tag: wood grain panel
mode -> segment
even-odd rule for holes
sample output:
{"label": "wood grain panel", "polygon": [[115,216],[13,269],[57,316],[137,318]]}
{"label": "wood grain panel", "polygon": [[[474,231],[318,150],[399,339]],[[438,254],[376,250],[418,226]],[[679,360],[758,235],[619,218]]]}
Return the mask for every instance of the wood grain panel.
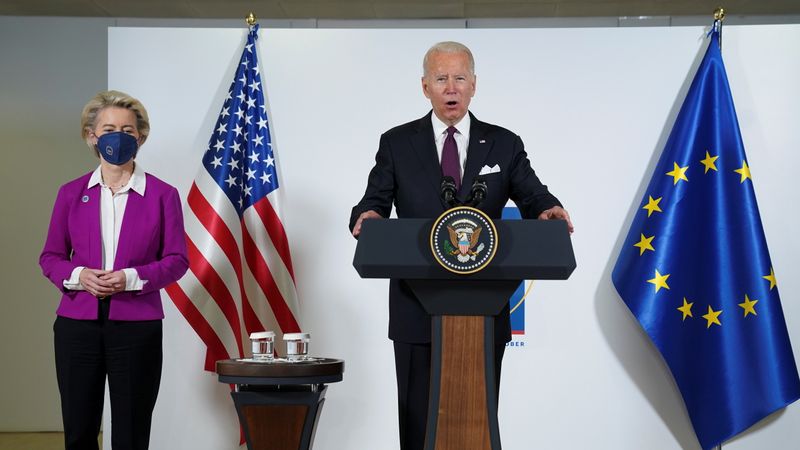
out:
{"label": "wood grain panel", "polygon": [[447,350],[442,356],[441,386],[439,400],[439,410],[435,450],[491,450],[485,384],[484,339],[484,316],[442,316],[442,346]]}
{"label": "wood grain panel", "polygon": [[299,450],[308,407],[304,405],[249,405],[241,407],[246,420],[252,450]]}

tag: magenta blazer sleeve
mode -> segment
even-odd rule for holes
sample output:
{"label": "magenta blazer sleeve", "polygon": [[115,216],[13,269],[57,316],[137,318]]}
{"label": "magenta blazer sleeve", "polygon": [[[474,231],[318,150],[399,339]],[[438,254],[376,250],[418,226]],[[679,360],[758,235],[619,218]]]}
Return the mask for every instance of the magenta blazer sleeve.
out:
{"label": "magenta blazer sleeve", "polygon": [[[153,320],[163,318],[160,289],[177,280],[187,271],[188,263],[180,199],[176,189],[152,175],[146,174],[147,180],[144,196],[133,191],[129,192],[114,262],[114,270],[134,268],[145,283],[141,291],[125,291],[112,296],[109,314],[111,320]],[[74,268],[80,266],[99,269],[102,265],[102,240],[100,232],[100,186],[86,187],[91,173],[63,185],[57,195],[45,244],[40,257],[40,265],[44,274],[63,294],[57,312],[61,316],[77,319],[97,319],[97,299],[85,291],[71,291],[63,288],[63,281],[69,278]]]}

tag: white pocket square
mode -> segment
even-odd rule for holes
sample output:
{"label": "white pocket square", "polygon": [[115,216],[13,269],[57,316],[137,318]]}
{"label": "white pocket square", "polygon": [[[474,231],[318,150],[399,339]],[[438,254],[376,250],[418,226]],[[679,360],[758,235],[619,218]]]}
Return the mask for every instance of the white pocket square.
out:
{"label": "white pocket square", "polygon": [[487,165],[484,165],[481,169],[479,173],[479,177],[481,175],[485,175],[489,174],[498,173],[500,172],[500,168],[498,164],[495,164],[495,165],[491,167]]}

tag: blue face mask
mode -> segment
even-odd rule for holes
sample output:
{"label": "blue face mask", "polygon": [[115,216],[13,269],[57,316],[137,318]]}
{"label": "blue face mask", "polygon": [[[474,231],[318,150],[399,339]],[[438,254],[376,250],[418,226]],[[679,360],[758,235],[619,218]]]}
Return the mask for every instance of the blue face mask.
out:
{"label": "blue face mask", "polygon": [[99,153],[108,163],[115,165],[123,165],[132,159],[136,155],[138,148],[138,144],[137,139],[133,136],[124,132],[110,132],[99,137],[96,145]]}

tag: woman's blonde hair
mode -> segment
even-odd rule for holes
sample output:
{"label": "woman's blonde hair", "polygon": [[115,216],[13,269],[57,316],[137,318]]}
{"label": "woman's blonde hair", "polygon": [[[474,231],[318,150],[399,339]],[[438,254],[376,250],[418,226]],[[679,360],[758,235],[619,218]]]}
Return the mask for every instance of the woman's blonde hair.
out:
{"label": "woman's blonde hair", "polygon": [[86,142],[89,147],[99,156],[95,147],[89,138],[90,134],[95,129],[97,117],[102,110],[108,107],[119,107],[133,111],[136,116],[137,124],[136,123],[137,130],[140,136],[139,141],[139,145],[143,145],[149,134],[150,128],[148,115],[146,109],[140,101],[123,92],[112,90],[97,93],[84,107],[81,116],[81,136]]}

